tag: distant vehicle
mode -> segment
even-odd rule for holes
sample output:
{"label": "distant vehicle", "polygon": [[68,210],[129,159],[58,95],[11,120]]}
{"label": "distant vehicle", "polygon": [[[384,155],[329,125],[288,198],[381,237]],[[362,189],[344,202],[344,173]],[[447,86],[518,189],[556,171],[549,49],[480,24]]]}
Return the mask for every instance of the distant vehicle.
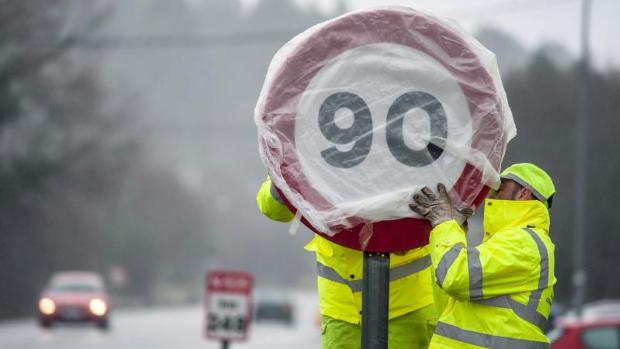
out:
{"label": "distant vehicle", "polygon": [[48,284],[39,297],[38,304],[39,324],[43,327],[50,327],[56,322],[89,322],[94,323],[102,329],[108,329],[109,321],[110,304],[102,276],[98,273],[86,271],[61,271],[53,274]]}
{"label": "distant vehicle", "polygon": [[576,318],[560,319],[556,322],[556,328],[547,334],[552,343],[550,349],[620,349],[620,316],[616,317],[584,318],[578,320]]}
{"label": "distant vehicle", "polygon": [[552,342],[551,349],[562,349],[567,348],[574,349],[620,349],[620,300],[601,300],[584,305],[581,316],[577,318],[575,310],[569,311],[555,321],[555,328],[547,334]]}
{"label": "distant vehicle", "polygon": [[258,297],[255,308],[255,320],[257,323],[262,322],[267,322],[282,323],[286,325],[292,325],[294,322],[294,307],[292,302],[288,297],[272,295],[268,297]]}
{"label": "distant vehicle", "polygon": [[[582,318],[590,319],[606,317],[620,317],[620,300],[616,299],[605,299],[588,303],[584,305],[582,313]],[[566,312],[563,318],[573,318],[577,315],[574,310]]]}

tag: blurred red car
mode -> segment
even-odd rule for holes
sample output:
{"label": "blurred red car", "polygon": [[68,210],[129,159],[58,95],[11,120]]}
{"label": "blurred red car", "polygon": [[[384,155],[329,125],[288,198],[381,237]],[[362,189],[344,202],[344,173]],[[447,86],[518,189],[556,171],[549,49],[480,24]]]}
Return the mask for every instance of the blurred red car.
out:
{"label": "blurred red car", "polygon": [[551,349],[620,349],[620,316],[615,317],[600,317],[590,318],[586,317],[581,319],[570,318],[566,319],[559,319],[556,323],[556,328],[547,334],[549,338],[552,342]]}
{"label": "blurred red car", "polygon": [[61,321],[74,322],[91,322],[103,329],[107,329],[109,324],[109,318],[110,304],[108,295],[106,291],[103,279],[99,273],[84,271],[64,271],[53,274],[48,284],[39,297],[38,304],[39,324],[44,327],[50,327],[53,323]]}

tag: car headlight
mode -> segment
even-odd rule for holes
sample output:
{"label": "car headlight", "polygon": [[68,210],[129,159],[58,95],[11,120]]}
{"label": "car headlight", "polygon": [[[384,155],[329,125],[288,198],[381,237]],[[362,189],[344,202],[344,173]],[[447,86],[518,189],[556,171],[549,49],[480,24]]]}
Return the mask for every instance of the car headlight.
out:
{"label": "car headlight", "polygon": [[106,303],[102,300],[97,298],[93,298],[89,303],[89,309],[92,314],[97,316],[101,316],[105,314],[106,313],[108,308]]}
{"label": "car headlight", "polygon": [[38,303],[38,306],[41,313],[45,315],[53,315],[56,309],[56,306],[53,300],[49,298],[45,297],[46,298],[41,298]]}

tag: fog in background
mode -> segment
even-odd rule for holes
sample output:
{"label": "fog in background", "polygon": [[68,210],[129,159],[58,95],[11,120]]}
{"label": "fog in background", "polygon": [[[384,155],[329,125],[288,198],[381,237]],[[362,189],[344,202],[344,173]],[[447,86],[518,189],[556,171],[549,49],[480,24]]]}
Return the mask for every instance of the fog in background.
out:
{"label": "fog in background", "polygon": [[[0,1],[0,286],[0,318],[33,315],[37,295],[52,271],[63,269],[93,269],[106,274],[122,269],[127,281],[110,284],[117,301],[132,305],[197,302],[202,298],[204,273],[210,268],[239,269],[254,273],[259,287],[286,288],[313,288],[316,279],[314,257],[302,247],[313,235],[304,227],[295,235],[288,234],[288,225],[268,221],[256,208],[255,195],[266,172],[259,158],[253,112],[271,57],[288,39],[312,25],[347,11],[349,3],[340,1],[326,10],[282,0],[258,0],[249,6],[237,0],[180,1],[158,0],[108,1]],[[516,34],[485,25],[474,28],[480,41],[496,53],[519,134],[509,145],[505,163],[525,161],[537,163],[551,174],[558,190],[552,211],[552,237],[556,244],[557,301],[569,305],[572,295],[573,211],[573,149],[577,60],[568,48],[575,42],[522,43]],[[616,181],[620,174],[617,137],[620,132],[620,71],[612,62],[591,71],[588,219],[588,299],[620,297],[620,277],[607,275],[620,243],[620,206]]]}

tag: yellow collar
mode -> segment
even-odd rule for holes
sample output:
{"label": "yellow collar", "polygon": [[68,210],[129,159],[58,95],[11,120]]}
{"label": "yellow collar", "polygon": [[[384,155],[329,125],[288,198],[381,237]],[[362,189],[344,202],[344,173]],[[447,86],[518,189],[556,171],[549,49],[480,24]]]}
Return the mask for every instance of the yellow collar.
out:
{"label": "yellow collar", "polygon": [[487,237],[501,230],[509,228],[523,228],[528,227],[541,229],[547,232],[549,231],[550,221],[548,210],[543,203],[537,200],[527,200],[523,201],[507,200],[486,199],[484,205],[484,232],[488,234]]}

